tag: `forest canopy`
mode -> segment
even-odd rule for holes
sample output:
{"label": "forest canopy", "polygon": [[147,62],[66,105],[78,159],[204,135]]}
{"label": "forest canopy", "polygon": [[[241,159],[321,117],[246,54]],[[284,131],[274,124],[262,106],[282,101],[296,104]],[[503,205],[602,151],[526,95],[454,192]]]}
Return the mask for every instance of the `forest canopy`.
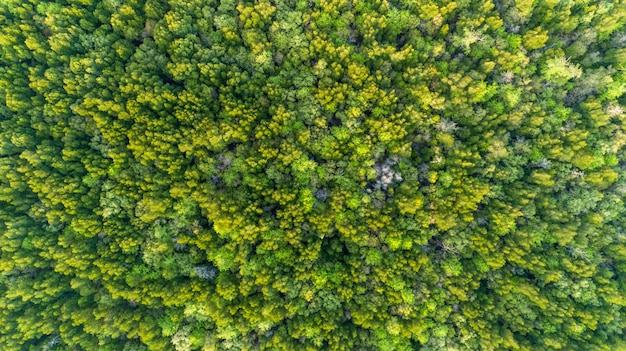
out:
{"label": "forest canopy", "polygon": [[0,0],[0,349],[7,351],[373,350],[626,350],[626,5],[623,0],[127,0]]}

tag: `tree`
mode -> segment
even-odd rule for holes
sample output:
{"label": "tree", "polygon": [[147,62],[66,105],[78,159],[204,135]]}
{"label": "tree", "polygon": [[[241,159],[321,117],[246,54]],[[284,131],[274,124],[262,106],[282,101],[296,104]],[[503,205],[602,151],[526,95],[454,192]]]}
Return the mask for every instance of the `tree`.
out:
{"label": "tree", "polygon": [[625,300],[625,217],[624,122],[625,9],[619,1],[424,1],[288,0],[94,1],[52,2],[7,0],[0,3],[0,307],[0,344],[3,350],[449,350],[622,349]]}

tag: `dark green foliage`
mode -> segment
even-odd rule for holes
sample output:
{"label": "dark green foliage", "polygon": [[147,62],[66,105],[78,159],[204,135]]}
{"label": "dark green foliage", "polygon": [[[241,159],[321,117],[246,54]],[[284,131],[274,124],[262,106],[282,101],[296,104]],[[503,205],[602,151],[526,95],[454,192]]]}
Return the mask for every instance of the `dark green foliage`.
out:
{"label": "dark green foliage", "polygon": [[2,0],[0,8],[0,350],[33,350],[623,350],[626,324],[626,103],[626,8],[621,1],[492,0],[420,1],[303,0],[77,1]]}

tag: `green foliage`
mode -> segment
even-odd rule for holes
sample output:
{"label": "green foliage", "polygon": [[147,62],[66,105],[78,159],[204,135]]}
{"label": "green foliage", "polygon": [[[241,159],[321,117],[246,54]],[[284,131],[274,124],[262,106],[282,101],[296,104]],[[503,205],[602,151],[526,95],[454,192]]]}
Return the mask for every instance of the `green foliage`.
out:
{"label": "green foliage", "polygon": [[626,7],[619,1],[496,0],[422,1],[302,0],[78,1],[2,0],[0,9],[0,350],[34,350],[175,351],[204,350],[623,350],[626,321],[626,112]]}

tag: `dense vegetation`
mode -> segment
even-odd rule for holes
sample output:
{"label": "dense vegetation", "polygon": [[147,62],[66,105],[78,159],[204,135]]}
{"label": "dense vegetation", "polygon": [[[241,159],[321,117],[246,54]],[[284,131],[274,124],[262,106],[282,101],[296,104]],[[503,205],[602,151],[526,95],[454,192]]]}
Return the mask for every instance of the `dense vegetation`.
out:
{"label": "dense vegetation", "polygon": [[558,0],[318,0],[126,0],[0,0],[0,349],[5,350],[558,350],[624,350],[626,322],[626,47],[626,6],[623,1]]}

